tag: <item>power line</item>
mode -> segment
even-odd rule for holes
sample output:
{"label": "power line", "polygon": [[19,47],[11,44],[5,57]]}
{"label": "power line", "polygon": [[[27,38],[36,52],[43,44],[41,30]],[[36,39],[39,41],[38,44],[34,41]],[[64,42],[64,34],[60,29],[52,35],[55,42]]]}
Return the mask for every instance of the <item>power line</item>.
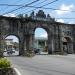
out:
{"label": "power line", "polygon": [[[19,5],[14,5],[4,4],[0,4],[2,6],[22,6],[20,7],[24,6],[22,7],[28,7],[25,5],[21,5],[23,4]],[[40,3],[42,3],[46,2],[46,0],[45,0]],[[41,4],[39,3],[35,5]],[[5,14],[11,13],[9,12]],[[16,10],[15,9],[15,11],[16,11]],[[4,14],[3,13],[3,15],[4,15]]]}
{"label": "power line", "polygon": [[[17,0],[17,1],[13,2],[13,4],[16,4],[22,0]],[[2,10],[3,11],[6,10],[8,7],[5,7],[5,9]],[[4,4],[1,4],[0,6],[5,6]],[[6,5],[6,6],[8,6]],[[0,11],[1,11],[1,10]]]}
{"label": "power line", "polygon": [[[49,9],[55,10],[66,11],[70,11],[68,10],[63,10],[54,8],[50,8],[42,7],[31,6],[19,5],[12,5],[4,4],[0,4],[0,6],[21,6],[26,7],[37,8]],[[75,11],[71,11],[71,12],[75,12]]]}
{"label": "power line", "polygon": [[53,3],[58,1],[59,0],[55,0],[51,2],[41,6],[42,7]]}
{"label": "power line", "polygon": [[[8,12],[3,13],[2,15],[4,15],[10,13],[19,9],[23,9],[21,8],[26,7],[29,5],[38,1],[40,0],[35,0],[37,1],[33,1],[33,2],[20,7],[16,9],[12,10]],[[42,6],[41,7],[51,4],[59,0],[55,0]],[[34,10],[36,10],[35,8]]]}
{"label": "power line", "polygon": [[[22,4],[18,5],[10,4],[0,4],[0,6],[18,6],[29,7],[25,5],[20,5]],[[53,1],[47,4],[51,4],[59,0],[54,0],[56,1]],[[48,5],[46,4],[42,6]],[[46,1],[47,0],[45,0],[45,1]]]}
{"label": "power line", "polygon": [[[58,0],[56,0],[54,1],[50,3],[48,3],[44,5],[39,7],[33,6],[20,5],[14,5],[4,4],[0,4],[0,6],[21,6],[25,7],[38,8],[49,9],[54,10],[67,11],[69,10],[64,10],[53,8],[47,8],[42,6],[45,6],[54,2]],[[54,18],[57,19],[75,19],[75,18]],[[75,11],[71,11],[71,12],[75,12]],[[29,12],[32,10],[28,11]],[[43,2],[45,2],[44,0]]]}
{"label": "power line", "polygon": [[[48,9],[55,10],[66,11],[70,11],[68,10],[63,10],[55,8],[51,8],[41,7],[29,6],[27,7],[38,8]],[[71,12],[75,12],[75,11],[71,11]]]}
{"label": "power line", "polygon": [[51,2],[50,2],[39,7],[31,6],[27,6],[30,7],[34,7],[34,9],[26,12],[25,13],[21,13],[23,14],[36,10],[36,8],[44,8],[44,6],[46,6],[55,2],[59,0],[55,0]]}
{"label": "power line", "polygon": [[[41,2],[35,4],[34,6],[41,4],[47,1],[48,0],[45,0]],[[27,11],[28,9],[24,10]],[[33,10],[31,10],[31,11],[32,11]],[[30,11],[30,10],[29,10],[29,11]]]}
{"label": "power line", "polygon": [[40,0],[36,0],[34,1],[29,3],[24,6],[22,6],[18,8],[12,10],[4,13],[1,15],[4,15],[12,12],[22,8],[24,7],[32,4],[39,1]]}

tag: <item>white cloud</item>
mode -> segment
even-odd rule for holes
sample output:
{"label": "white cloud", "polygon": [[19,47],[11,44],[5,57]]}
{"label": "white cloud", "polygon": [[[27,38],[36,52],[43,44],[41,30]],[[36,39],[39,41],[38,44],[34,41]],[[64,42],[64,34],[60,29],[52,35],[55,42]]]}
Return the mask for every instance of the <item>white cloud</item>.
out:
{"label": "white cloud", "polygon": [[[63,15],[63,14],[68,13],[72,10],[72,9],[75,6],[72,4],[71,5],[65,5],[65,4],[62,4],[61,7],[59,8],[60,10],[56,10],[56,11],[58,15]],[[61,11],[61,10],[65,10],[65,11]],[[67,11],[66,10],[67,10]]]}
{"label": "white cloud", "polygon": [[64,20],[62,19],[57,19],[57,22],[61,22],[64,23]]}
{"label": "white cloud", "polygon": [[71,22],[68,23],[70,24],[75,24],[75,22],[71,21]]}
{"label": "white cloud", "polygon": [[45,34],[41,34],[40,37],[48,38],[47,37],[47,33],[43,33]]}
{"label": "white cloud", "polygon": [[4,15],[2,16],[12,17],[16,17],[16,15],[14,14],[10,14],[12,13]]}

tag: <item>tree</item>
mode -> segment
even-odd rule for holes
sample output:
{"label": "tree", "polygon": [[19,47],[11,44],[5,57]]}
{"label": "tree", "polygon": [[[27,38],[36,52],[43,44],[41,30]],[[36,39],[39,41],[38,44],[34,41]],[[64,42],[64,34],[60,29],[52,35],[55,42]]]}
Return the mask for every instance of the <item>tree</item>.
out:
{"label": "tree", "polygon": [[34,17],[34,11],[32,11],[30,15],[31,18]]}
{"label": "tree", "polygon": [[39,10],[37,14],[36,13],[36,17],[46,18],[46,16],[44,12],[42,11],[44,10]]}
{"label": "tree", "polygon": [[47,19],[51,19],[51,17],[48,13],[47,15]]}
{"label": "tree", "polygon": [[19,18],[24,18],[23,14],[20,14],[16,16]]}
{"label": "tree", "polygon": [[25,14],[25,18],[29,17],[28,16],[28,14]]}

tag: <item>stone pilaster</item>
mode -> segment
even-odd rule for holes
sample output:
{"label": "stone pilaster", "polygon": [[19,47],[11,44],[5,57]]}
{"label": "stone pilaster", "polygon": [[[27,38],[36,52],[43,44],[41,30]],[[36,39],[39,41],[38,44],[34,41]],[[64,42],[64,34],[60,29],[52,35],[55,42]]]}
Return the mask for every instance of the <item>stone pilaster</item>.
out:
{"label": "stone pilaster", "polygon": [[3,55],[3,39],[2,35],[3,35],[2,29],[2,25],[0,20],[0,57],[4,56]]}
{"label": "stone pilaster", "polygon": [[20,37],[19,46],[19,55],[23,55],[24,53],[24,45],[25,37],[23,36],[24,37]]}
{"label": "stone pilaster", "polygon": [[52,54],[52,34],[49,34],[48,37],[48,54]]}

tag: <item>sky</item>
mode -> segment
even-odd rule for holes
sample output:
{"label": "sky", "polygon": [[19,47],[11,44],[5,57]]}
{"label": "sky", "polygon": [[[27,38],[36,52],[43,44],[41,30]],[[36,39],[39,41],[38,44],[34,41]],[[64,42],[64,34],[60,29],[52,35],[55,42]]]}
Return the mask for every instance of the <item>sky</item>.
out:
{"label": "sky", "polygon": [[[42,10],[46,13],[44,14],[50,14],[50,15],[53,19],[54,17],[56,21],[65,23],[74,24],[75,24],[75,0],[57,0],[57,1],[53,3],[48,5],[48,4],[46,3],[49,3],[53,1],[56,1],[54,0],[40,0],[37,2],[30,5],[33,6],[37,6],[35,7],[39,6],[43,6],[41,5],[47,4],[45,7],[44,5],[44,7],[48,8],[46,7],[56,9],[61,9],[59,10],[45,9],[40,8],[38,9],[26,7],[23,7],[23,8],[10,13],[6,14],[4,14],[4,13],[8,12],[16,8],[19,8],[17,6],[13,7],[5,6],[0,6],[0,15],[4,15],[2,14],[7,15],[5,16],[10,16],[14,17],[19,14],[30,14],[34,9],[35,14],[36,12],[37,14],[38,10]],[[14,5],[12,4],[21,5],[19,4],[23,5],[27,4],[33,1],[36,1],[34,0],[0,0],[0,4],[9,4]],[[40,37],[44,36],[42,37],[47,37],[47,33],[42,29],[38,29],[35,31],[36,33],[37,38],[40,34]],[[72,18],[70,19],[63,19],[65,18]],[[60,11],[62,10],[68,10],[66,11]],[[40,33],[41,31],[41,35]],[[60,19],[57,19],[58,18]]]}

